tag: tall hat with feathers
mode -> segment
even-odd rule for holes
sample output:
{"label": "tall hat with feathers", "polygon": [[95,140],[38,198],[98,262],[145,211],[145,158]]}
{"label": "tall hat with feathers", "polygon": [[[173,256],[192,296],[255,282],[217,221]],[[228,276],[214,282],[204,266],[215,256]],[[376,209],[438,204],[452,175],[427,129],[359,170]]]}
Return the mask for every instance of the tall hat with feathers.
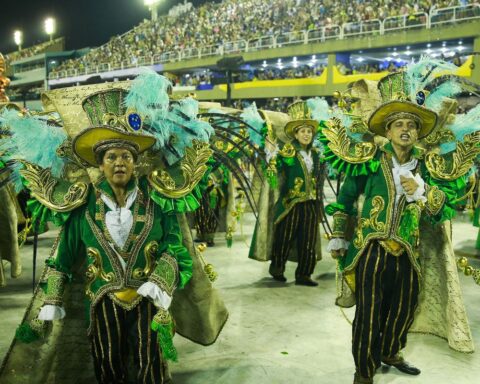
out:
{"label": "tall hat with feathers", "polygon": [[378,135],[385,136],[385,132],[388,125],[394,120],[401,118],[409,118],[415,121],[419,128],[419,137],[420,139],[428,135],[436,127],[438,115],[435,112],[425,107],[425,102],[427,94],[425,90],[419,90],[414,96],[409,93],[410,86],[409,78],[406,72],[402,71],[385,76],[379,81],[378,86],[383,102],[370,116],[368,124],[371,131]]}
{"label": "tall hat with feathers", "polygon": [[284,132],[290,139],[294,139],[296,131],[303,127],[307,127],[312,128],[313,132],[315,133],[318,126],[318,122],[312,118],[310,109],[305,101],[299,101],[289,105],[287,108],[287,112],[292,120],[285,125]]}
{"label": "tall hat with feathers", "polygon": [[127,110],[124,101],[128,91],[121,89],[108,89],[91,94],[83,101],[82,106],[89,119],[91,126],[84,130],[73,139],[72,148],[75,154],[91,166],[97,166],[96,153],[104,151],[110,148],[119,147],[129,149],[134,155],[138,155],[153,146],[156,140],[153,136],[143,134],[142,129],[143,121],[141,116],[135,111],[131,109]]}
{"label": "tall hat with feathers", "polygon": [[435,79],[448,73],[455,74],[458,69],[455,65],[441,60],[433,59],[427,56],[423,56],[416,62],[411,62],[400,72],[387,75],[379,81],[378,88],[383,102],[371,115],[368,121],[369,128],[373,133],[385,136],[385,128],[394,118],[405,117],[412,118],[420,123],[419,139],[425,138],[433,131],[439,122],[438,114],[443,108],[446,99],[461,92],[461,85],[453,78],[449,78],[440,85],[435,83]]}

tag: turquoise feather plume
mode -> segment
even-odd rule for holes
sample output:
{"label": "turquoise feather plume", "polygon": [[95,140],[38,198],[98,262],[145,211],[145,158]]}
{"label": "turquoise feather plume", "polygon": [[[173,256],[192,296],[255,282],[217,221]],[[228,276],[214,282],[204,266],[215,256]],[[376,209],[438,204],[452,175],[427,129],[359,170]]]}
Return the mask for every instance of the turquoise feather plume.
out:
{"label": "turquoise feather plume", "polygon": [[307,100],[307,106],[311,113],[312,119],[319,121],[324,121],[328,120],[331,116],[329,112],[330,108],[326,100],[317,97],[315,98],[311,98]]}
{"label": "turquoise feather plume", "polygon": [[[207,143],[214,130],[210,124],[197,118],[198,112],[198,101],[191,98],[185,98],[170,106],[168,91],[172,84],[167,78],[148,68],[142,68],[142,73],[132,81],[125,103],[126,109],[133,109],[143,117],[150,128],[148,132],[156,138],[155,149],[164,151],[167,162],[171,165],[184,156],[186,147],[191,147],[193,138]],[[174,151],[168,151],[173,147]]]}
{"label": "turquoise feather plume", "polygon": [[455,73],[459,68],[455,65],[441,60],[437,60],[427,56],[423,56],[416,62],[413,61],[406,66],[405,72],[409,86],[409,96],[411,101],[416,99],[417,92],[423,90],[439,73],[447,71],[451,74]]}
{"label": "turquoise feather plume", "polygon": [[[456,141],[463,142],[465,135],[480,131],[480,105],[478,105],[465,114],[461,114],[457,115],[453,123],[446,127],[454,134]],[[456,149],[456,142],[452,142],[454,141],[440,144],[440,154],[450,153]]]}
{"label": "turquoise feather plume", "polygon": [[248,124],[256,130],[250,129],[248,130],[250,140],[259,147],[263,146],[262,139],[263,139],[261,133],[265,123],[258,111],[255,102],[254,102],[244,109],[240,117],[243,120]]}
{"label": "turquoise feather plume", "polygon": [[480,105],[478,105],[465,114],[461,114],[457,115],[453,123],[448,126],[455,136],[457,140],[463,142],[465,134],[466,135],[480,130]]}
{"label": "turquoise feather plume", "polygon": [[[54,177],[61,177],[67,159],[59,157],[56,152],[58,148],[68,137],[63,128],[48,125],[46,121],[40,118],[20,115],[16,110],[4,110],[0,115],[0,127],[9,131],[10,135],[0,140],[0,153],[4,153],[3,160],[8,161],[16,161],[25,160],[35,164],[43,168],[50,168],[51,172]],[[14,179],[20,180],[18,173],[19,167],[14,167]],[[19,188],[20,184],[15,186]]]}
{"label": "turquoise feather plume", "polygon": [[462,92],[462,88],[460,84],[456,81],[457,80],[453,78],[438,86],[425,100],[425,106],[429,109],[439,112],[441,111],[443,102],[448,98],[450,98]]}
{"label": "turquoise feather plume", "polygon": [[441,155],[454,151],[456,148],[456,142],[444,142],[446,143],[441,143],[439,146]]}
{"label": "turquoise feather plume", "polygon": [[171,82],[165,77],[148,68],[141,68],[141,73],[132,82],[127,96],[124,103],[126,107],[134,110],[144,118],[151,122],[165,117],[168,111],[169,103],[168,89],[172,86]]}
{"label": "turquoise feather plume", "polygon": [[[193,139],[204,142],[209,142],[210,136],[214,134],[213,128],[208,122],[197,119],[198,111],[198,101],[191,98],[185,98],[174,104],[171,108],[165,115],[150,122],[151,128],[150,133],[157,139],[155,149],[164,150],[165,158],[170,165],[173,164],[183,157],[185,153],[185,148],[191,147]],[[169,145],[175,149],[175,154],[168,150]]]}

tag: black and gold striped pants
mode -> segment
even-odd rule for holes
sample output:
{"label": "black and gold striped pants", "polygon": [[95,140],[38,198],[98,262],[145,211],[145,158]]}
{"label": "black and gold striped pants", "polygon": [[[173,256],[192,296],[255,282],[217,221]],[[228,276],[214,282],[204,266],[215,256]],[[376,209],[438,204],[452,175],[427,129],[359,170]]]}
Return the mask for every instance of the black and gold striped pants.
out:
{"label": "black and gold striped pants", "polygon": [[132,353],[136,379],[136,383],[144,383],[153,384],[164,383],[169,380],[166,363],[163,359],[157,340],[156,334],[150,327],[152,319],[156,312],[155,306],[144,298],[136,307],[128,311],[115,304],[107,295],[97,304],[94,319],[95,325],[91,340],[91,344],[95,373],[98,383],[103,384],[122,384],[128,382],[127,363],[127,355]]}
{"label": "black and gold striped pants", "polygon": [[292,243],[295,239],[297,243],[298,265],[295,274],[296,277],[305,276],[309,276],[313,273],[316,263],[316,250],[315,246],[317,239],[319,221],[316,204],[314,200],[297,203],[286,216],[286,217],[275,226],[270,271],[276,275],[283,274]]}
{"label": "black and gold striped pants", "polygon": [[355,272],[355,286],[356,310],[352,330],[353,336],[352,351],[357,371],[363,377],[372,378],[376,369],[380,367],[382,358],[392,358],[406,345],[408,331],[413,321],[418,299],[419,285],[418,276],[405,252],[397,257],[387,253],[377,241],[372,241],[358,262]]}

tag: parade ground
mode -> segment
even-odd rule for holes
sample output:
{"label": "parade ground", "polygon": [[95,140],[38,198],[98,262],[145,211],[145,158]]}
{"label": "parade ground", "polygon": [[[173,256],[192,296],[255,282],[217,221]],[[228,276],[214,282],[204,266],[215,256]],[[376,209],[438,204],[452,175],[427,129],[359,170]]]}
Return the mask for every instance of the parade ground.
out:
{"label": "parade ground", "polygon": [[[287,263],[287,284],[275,282],[268,276],[268,264],[248,259],[247,255],[254,223],[253,216],[247,214],[237,231],[232,248],[227,248],[223,232],[216,235],[215,246],[207,249],[204,254],[208,262],[213,264],[219,276],[214,285],[221,293],[231,315],[216,343],[208,347],[197,345],[177,335],[175,341],[179,355],[179,362],[170,364],[173,382],[177,384],[264,384],[311,383],[340,384],[352,382],[354,367],[350,350],[351,340],[351,327],[349,323],[353,318],[353,308],[343,312],[333,304],[336,296],[335,278],[336,264],[324,249],[323,260],[317,264],[313,278],[320,283],[318,287],[295,286],[294,281],[294,263]],[[451,384],[467,384],[476,383],[480,374],[480,308],[477,301],[480,290],[471,277],[461,275],[461,280],[465,302],[477,351],[473,354],[464,354],[451,350],[445,341],[429,335],[410,334],[404,356],[422,370],[421,376],[407,376],[391,368],[382,367],[374,378],[377,384]],[[0,337],[0,360],[5,356],[17,326],[21,320],[32,293],[32,245],[26,245],[21,249],[24,273],[18,280],[9,280],[0,297],[1,318]],[[472,254],[477,231],[464,215],[457,218],[453,226],[453,243],[458,254]],[[57,233],[54,229],[40,236],[37,277]],[[470,257],[471,264],[478,268],[480,262]]]}

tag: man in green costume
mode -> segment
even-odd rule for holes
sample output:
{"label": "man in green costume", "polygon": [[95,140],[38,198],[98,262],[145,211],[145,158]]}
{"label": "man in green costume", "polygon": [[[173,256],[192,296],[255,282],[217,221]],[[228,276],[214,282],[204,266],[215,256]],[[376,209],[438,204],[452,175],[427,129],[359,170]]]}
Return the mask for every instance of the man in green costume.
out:
{"label": "man in green costume", "polygon": [[[336,202],[327,206],[327,213],[334,215],[333,235],[328,247],[334,258],[338,258],[345,282],[355,295],[356,309],[352,330],[353,334],[352,349],[356,367],[354,383],[373,383],[373,376],[382,363],[392,366],[407,374],[418,375],[420,370],[406,362],[399,351],[406,346],[407,333],[413,321],[418,301],[420,268],[418,258],[419,221],[423,217],[436,224],[453,216],[453,201],[456,195],[454,185],[433,178],[425,166],[423,151],[415,146],[418,140],[427,136],[437,124],[437,113],[422,106],[425,95],[419,94],[414,102],[407,99],[408,82],[403,72],[383,78],[378,84],[384,103],[371,114],[367,125],[372,133],[386,137],[389,141],[368,162],[362,172],[348,172]],[[345,240],[348,216],[356,216],[355,204],[360,195],[364,195],[364,203],[351,244]]]}
{"label": "man in green costume", "polygon": [[320,171],[320,162],[318,149],[312,147],[313,138],[317,131],[318,121],[308,118],[309,112],[305,102],[296,102],[289,107],[289,113],[294,119],[285,125],[285,135],[293,141],[285,145],[277,157],[277,171],[280,179],[284,181],[280,191],[280,195],[276,205],[274,221],[274,234],[271,261],[269,272],[275,280],[285,282],[284,270],[292,244],[296,240],[298,265],[295,274],[296,285],[315,286],[319,284],[310,278],[317,262],[316,243],[318,239],[319,213],[317,190],[317,182]]}
{"label": "man in green costume", "polygon": [[[128,353],[132,354],[138,383],[162,383],[168,380],[165,359],[176,359],[176,352],[172,344],[173,324],[168,310],[175,289],[184,287],[192,275],[192,259],[182,243],[182,237],[175,213],[168,210],[144,177],[137,179],[134,175],[134,169],[138,156],[155,143],[155,138],[126,130],[121,119],[114,120],[108,125],[104,125],[101,114],[114,102],[115,91],[102,91],[88,97],[82,105],[92,124],[73,139],[72,148],[76,155],[91,166],[98,166],[103,175],[99,182],[90,189],[85,203],[72,211],[63,228],[56,258],[50,262],[46,298],[38,318],[45,321],[61,319],[66,315],[62,307],[62,296],[65,284],[75,267],[87,261],[86,304],[89,333],[96,377],[99,383],[123,383],[127,381],[126,360]],[[129,115],[130,123],[136,126],[135,119],[140,117]]]}

